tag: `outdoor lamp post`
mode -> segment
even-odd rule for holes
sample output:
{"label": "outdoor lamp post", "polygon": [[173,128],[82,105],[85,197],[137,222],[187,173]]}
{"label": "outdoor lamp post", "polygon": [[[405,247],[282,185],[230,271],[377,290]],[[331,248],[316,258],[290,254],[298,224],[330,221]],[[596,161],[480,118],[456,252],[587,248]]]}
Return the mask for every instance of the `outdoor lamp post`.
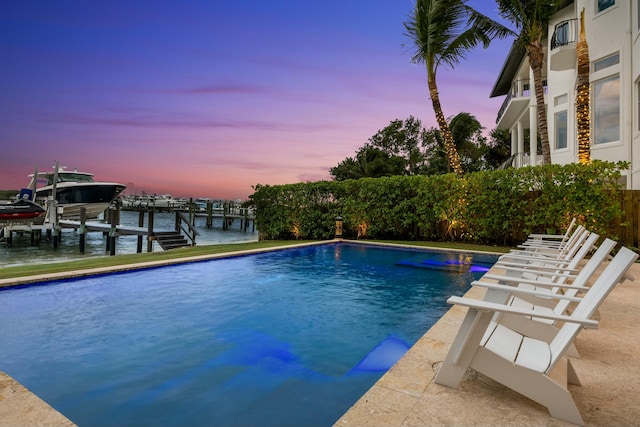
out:
{"label": "outdoor lamp post", "polygon": [[335,219],[336,221],[336,225],[335,238],[342,238],[343,236],[343,219],[341,216],[337,216]]}

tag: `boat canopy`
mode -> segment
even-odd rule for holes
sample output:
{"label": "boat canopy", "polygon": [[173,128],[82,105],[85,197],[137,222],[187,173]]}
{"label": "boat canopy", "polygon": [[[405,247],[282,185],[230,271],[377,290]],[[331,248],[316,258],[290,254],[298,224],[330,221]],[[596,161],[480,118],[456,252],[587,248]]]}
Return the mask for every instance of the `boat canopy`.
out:
{"label": "boat canopy", "polygon": [[[58,182],[94,182],[92,174],[83,173],[79,172],[74,172],[58,171]],[[49,174],[47,177],[47,185],[52,185],[54,178],[54,174]]]}

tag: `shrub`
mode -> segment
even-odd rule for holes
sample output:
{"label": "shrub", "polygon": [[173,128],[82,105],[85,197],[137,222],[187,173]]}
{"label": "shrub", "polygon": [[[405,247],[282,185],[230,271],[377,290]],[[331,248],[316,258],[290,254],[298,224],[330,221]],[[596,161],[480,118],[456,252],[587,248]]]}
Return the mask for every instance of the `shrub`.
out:
{"label": "shrub", "polygon": [[619,223],[623,215],[620,200],[619,178],[627,164],[595,161],[590,164],[551,165],[494,171],[481,171],[461,177],[454,174],[425,176],[397,176],[340,181],[325,181],[274,186],[257,184],[248,204],[255,209],[256,228],[260,231],[261,239],[328,239],[334,237],[336,216],[341,216],[344,222],[343,231],[344,238],[363,238],[417,240],[448,240],[490,244],[513,245],[533,232],[556,233],[564,229],[573,217],[577,217],[582,224],[604,236],[615,237],[612,226]]}

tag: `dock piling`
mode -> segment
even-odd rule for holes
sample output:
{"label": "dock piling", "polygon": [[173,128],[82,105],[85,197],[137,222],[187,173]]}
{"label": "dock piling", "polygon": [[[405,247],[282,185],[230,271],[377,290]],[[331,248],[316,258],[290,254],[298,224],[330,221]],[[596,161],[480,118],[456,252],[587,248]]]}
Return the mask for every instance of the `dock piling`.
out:
{"label": "dock piling", "polygon": [[[143,237],[142,235],[138,235],[137,240],[137,247],[136,252],[141,254],[142,250],[143,242]],[[144,211],[140,209],[138,219],[138,225],[141,229],[144,225]]]}
{"label": "dock piling", "polygon": [[86,227],[86,207],[80,207],[80,216],[79,239],[79,248],[80,254],[84,254],[85,252]]}
{"label": "dock piling", "polygon": [[206,205],[206,228],[211,229],[213,226],[213,202],[209,201],[208,201]]}
{"label": "dock piling", "polygon": [[153,233],[154,221],[154,210],[150,208],[149,213],[149,218],[148,233],[147,248],[147,252],[153,252],[153,243],[154,237]]}
{"label": "dock piling", "polygon": [[115,255],[116,251],[116,238],[118,215],[116,209],[110,209],[110,223],[111,227],[109,235],[110,245],[110,256]]}

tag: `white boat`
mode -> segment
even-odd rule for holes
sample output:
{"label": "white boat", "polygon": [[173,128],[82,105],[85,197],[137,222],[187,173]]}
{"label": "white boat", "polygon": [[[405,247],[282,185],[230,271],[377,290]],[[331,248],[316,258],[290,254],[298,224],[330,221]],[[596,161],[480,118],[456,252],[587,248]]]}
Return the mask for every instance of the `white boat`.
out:
{"label": "white boat", "polygon": [[159,211],[167,210],[166,211],[187,210],[188,200],[175,198],[169,194],[165,194],[163,195],[154,195],[151,202],[150,206]]}
{"label": "white boat", "polygon": [[[94,181],[93,174],[85,172],[69,171],[62,167],[54,167],[54,171],[50,172],[37,173],[29,175],[31,179],[29,188],[35,188],[35,201],[43,203],[55,192],[55,199],[58,203],[58,207],[62,207],[61,218],[70,219],[78,219],[80,215],[80,208],[86,208],[86,215],[88,219],[96,218],[107,209],[110,205],[127,186],[118,183]],[[36,186],[41,180],[44,185],[40,187]]]}

